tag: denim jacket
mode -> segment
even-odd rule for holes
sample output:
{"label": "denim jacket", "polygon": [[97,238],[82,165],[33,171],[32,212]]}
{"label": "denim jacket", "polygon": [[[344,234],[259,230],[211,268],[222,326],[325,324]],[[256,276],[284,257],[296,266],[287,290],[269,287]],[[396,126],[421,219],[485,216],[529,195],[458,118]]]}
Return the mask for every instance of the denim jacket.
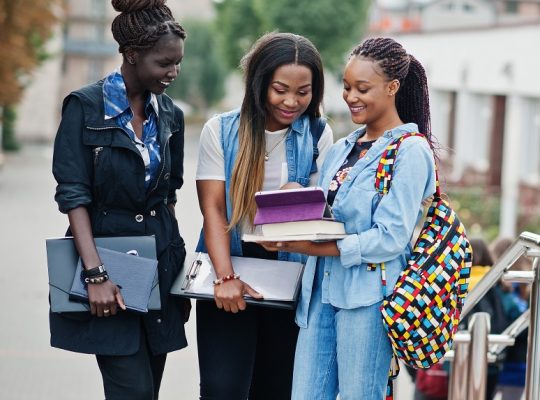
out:
{"label": "denim jacket", "polygon": [[[291,131],[285,140],[287,164],[288,168],[288,182],[296,182],[304,186],[308,186],[310,181],[310,173],[313,161],[313,142],[310,130],[309,116],[302,116],[293,122],[291,126]],[[232,208],[230,196],[230,188],[232,173],[238,150],[239,141],[238,134],[240,115],[240,111],[237,109],[229,112],[225,113],[220,116],[221,126],[221,138],[224,155],[227,220],[230,221],[232,214]],[[235,229],[230,232],[230,250],[232,256],[242,256],[241,237],[239,229]],[[278,252],[278,260],[298,261],[303,262],[307,259],[304,255],[283,252]],[[204,232],[202,232],[197,247],[197,251],[207,251],[204,241]]]}
{"label": "denim jacket", "polygon": [[[384,197],[375,190],[375,173],[382,153],[389,143],[405,133],[418,131],[417,124],[409,123],[385,132],[372,146],[363,158],[357,161],[336,194],[332,209],[336,219],[345,223],[346,237],[336,242],[341,255],[324,257],[309,256],[304,272],[301,295],[297,310],[296,319],[299,326],[306,327],[308,322],[308,312],[317,264],[324,269],[322,285],[323,301],[340,308],[348,309],[371,305],[381,301],[383,294],[380,267],[369,271],[368,263],[385,263],[388,289],[394,286],[411,253],[410,242],[415,226],[422,214],[421,201],[435,192],[435,166],[432,152],[426,140],[416,136],[408,138],[401,144],[396,160],[391,189]],[[321,169],[319,185],[327,191],[330,182],[350,152],[358,138],[365,134],[365,128],[360,128],[331,146]]]}

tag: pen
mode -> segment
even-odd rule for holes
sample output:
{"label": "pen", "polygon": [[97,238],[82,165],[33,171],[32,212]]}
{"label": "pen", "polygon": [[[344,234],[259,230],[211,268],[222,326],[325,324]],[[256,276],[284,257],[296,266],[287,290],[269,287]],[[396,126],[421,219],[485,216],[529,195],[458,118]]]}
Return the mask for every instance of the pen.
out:
{"label": "pen", "polygon": [[[195,265],[196,259],[195,261],[191,263],[190,267],[187,272],[185,276],[184,281],[182,285],[181,290],[185,290],[188,286],[190,282],[192,274],[192,271]],[[197,255],[197,260],[198,260],[200,256],[200,252],[198,256]]]}
{"label": "pen", "polygon": [[198,253],[197,259],[193,262],[188,272],[187,279],[185,282],[185,285],[183,289],[187,291],[197,276],[198,273],[202,264],[202,260],[201,259],[202,253]]}

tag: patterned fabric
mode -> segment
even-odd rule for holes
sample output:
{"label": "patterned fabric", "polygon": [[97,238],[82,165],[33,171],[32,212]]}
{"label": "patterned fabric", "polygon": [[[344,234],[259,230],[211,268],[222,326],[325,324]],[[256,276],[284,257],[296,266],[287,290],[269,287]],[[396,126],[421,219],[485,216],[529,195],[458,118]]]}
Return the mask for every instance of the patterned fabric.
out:
{"label": "patterned fabric", "polygon": [[103,86],[103,91],[105,119],[114,119],[118,126],[122,127],[124,131],[131,139],[141,154],[146,168],[145,181],[145,185],[148,190],[150,183],[156,176],[161,162],[160,149],[160,145],[158,135],[158,104],[155,94],[151,93],[147,98],[145,106],[145,114],[147,118],[143,125],[142,141],[136,136],[131,122],[133,114],[128,101],[125,83],[123,77],[118,69],[105,78]]}
{"label": "patterned fabric", "polygon": [[[460,314],[468,288],[472,257],[472,249],[465,232],[465,228],[447,202],[441,198],[438,177],[436,192],[408,264],[402,272],[392,294],[384,300],[381,308],[384,323],[396,355],[408,365],[417,368],[428,368],[439,361],[452,346],[453,337],[458,327]],[[376,189],[382,194],[387,194],[390,188],[394,163],[400,143],[409,136],[422,135],[418,133],[408,133],[391,143],[382,155],[376,174]]]}
{"label": "patterned fabric", "polygon": [[360,137],[356,142],[354,146],[342,165],[333,178],[330,183],[327,196],[327,201],[330,206],[332,206],[336,195],[341,185],[346,178],[349,172],[357,161],[365,156],[365,155],[375,141],[360,141]]}

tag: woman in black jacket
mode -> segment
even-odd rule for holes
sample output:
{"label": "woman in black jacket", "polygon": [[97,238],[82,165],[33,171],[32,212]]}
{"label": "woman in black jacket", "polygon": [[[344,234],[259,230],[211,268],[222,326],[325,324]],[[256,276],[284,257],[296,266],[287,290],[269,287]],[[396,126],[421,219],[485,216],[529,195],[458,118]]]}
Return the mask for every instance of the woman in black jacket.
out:
{"label": "woman in black jacket", "polygon": [[[185,250],[174,212],[176,200],[175,191],[182,186],[184,129],[182,112],[163,92],[177,76],[184,51],[185,31],[174,19],[164,0],[112,0],[112,5],[120,13],[112,23],[112,31],[123,57],[122,66],[102,80],[71,93],[64,100],[62,118],[54,145],[53,173],[58,184],[55,198],[61,212],[67,213],[69,220],[68,235],[72,235],[86,273],[96,278],[88,286],[91,313],[50,313],[51,346],[77,352],[95,354],[103,379],[106,399],[157,399],[167,353],[187,346],[184,325],[189,313],[189,303],[168,296],[169,290],[184,260]],[[121,290],[106,274],[107,266],[102,264],[93,239],[99,236],[155,235],[161,298],[161,310],[138,314],[126,312]]]}

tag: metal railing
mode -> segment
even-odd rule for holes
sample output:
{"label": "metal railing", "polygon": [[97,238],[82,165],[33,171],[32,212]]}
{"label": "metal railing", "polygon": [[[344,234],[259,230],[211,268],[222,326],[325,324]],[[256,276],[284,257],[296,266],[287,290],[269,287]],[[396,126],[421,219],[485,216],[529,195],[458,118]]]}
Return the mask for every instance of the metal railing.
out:
{"label": "metal railing", "polygon": [[[513,345],[516,337],[529,327],[526,374],[525,395],[526,400],[540,400],[540,339],[538,335],[540,331],[540,319],[538,314],[540,310],[540,274],[538,270],[540,262],[540,235],[524,232],[514,242],[489,271],[478,283],[468,295],[462,313],[462,318],[466,316],[473,308],[500,279],[513,282],[532,283],[529,309],[518,318],[499,335],[490,334],[490,316],[486,313],[475,313],[469,322],[468,331],[458,331],[454,340],[454,349],[446,355],[445,359],[453,360],[450,376],[449,387],[449,400],[477,400],[485,397],[488,362],[495,362],[506,347]],[[533,258],[533,267],[531,271],[511,271],[511,266],[523,255]]]}

